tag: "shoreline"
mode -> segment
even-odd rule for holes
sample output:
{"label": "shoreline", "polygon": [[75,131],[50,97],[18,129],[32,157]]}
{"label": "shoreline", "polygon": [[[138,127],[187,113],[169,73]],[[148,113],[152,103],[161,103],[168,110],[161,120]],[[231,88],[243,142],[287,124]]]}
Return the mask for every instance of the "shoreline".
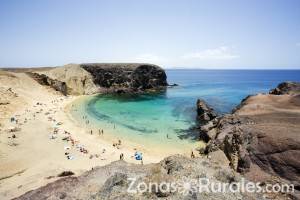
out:
{"label": "shoreline", "polygon": [[[50,102],[39,101],[42,105],[47,104],[42,113],[36,113],[39,106],[32,104],[16,111],[13,116],[19,116],[17,121],[21,121],[27,118],[26,124],[18,125],[21,130],[15,133],[6,132],[0,135],[1,137],[5,137],[5,133],[9,136],[8,140],[12,140],[16,145],[10,146],[1,141],[0,145],[1,152],[5,152],[6,155],[0,157],[0,169],[3,173],[0,178],[0,195],[1,199],[10,199],[18,196],[28,191],[42,186],[57,179],[56,176],[63,171],[72,171],[78,175],[97,166],[103,166],[118,160],[121,153],[124,153],[124,160],[131,163],[139,164],[140,163],[129,156],[134,155],[135,151],[123,146],[119,149],[114,148],[110,142],[88,134],[88,131],[77,125],[69,118],[65,112],[65,107],[78,97],[58,97],[56,105],[49,108],[48,103]],[[62,138],[67,136],[62,131],[68,131],[74,139],[81,145],[88,150],[87,154],[81,153],[76,146],[72,146],[70,142],[62,141]],[[159,162],[164,156],[151,155],[150,152],[144,152],[144,164]],[[49,139],[54,129],[54,124],[60,122],[64,123],[59,126],[59,130],[56,139]],[[53,111],[50,115],[56,122],[48,121],[45,113]],[[11,122],[7,122],[3,124],[5,128],[12,126]],[[72,160],[68,160],[65,154],[67,152],[72,156]],[[15,139],[10,138],[12,134],[16,135]],[[29,106],[30,111],[26,112]],[[32,116],[35,116],[33,121]],[[68,150],[65,148],[71,148]]]}
{"label": "shoreline", "polygon": [[[95,138],[102,140],[111,144],[116,143],[120,140],[122,141],[122,145],[127,149],[131,149],[134,151],[138,150],[151,156],[159,157],[163,158],[167,156],[177,154],[181,154],[186,156],[190,156],[191,151],[195,151],[196,147],[204,147],[204,143],[200,141],[194,141],[190,143],[183,139],[182,142],[186,142],[184,149],[182,145],[180,150],[176,146],[172,147],[174,145],[178,145],[175,140],[175,144],[172,143],[168,144],[156,144],[151,141],[140,141],[137,139],[132,139],[130,135],[122,134],[118,133],[124,131],[116,127],[101,127],[98,120],[89,115],[82,106],[86,106],[85,102],[90,100],[86,98],[90,98],[97,95],[82,95],[84,96],[79,96],[67,105],[65,107],[65,112],[71,121],[79,127],[86,130],[87,134],[90,135],[89,131],[93,129],[93,135],[98,136]],[[89,124],[83,123],[83,120],[78,116],[75,117],[74,115],[81,115],[81,113],[85,115],[89,121]],[[101,129],[105,131],[103,135],[99,135],[97,131]],[[108,122],[100,122],[108,126],[111,124]],[[74,105],[76,111],[72,110]],[[73,112],[81,112],[79,114]],[[84,109],[79,111],[78,109]],[[143,138],[144,140],[149,138]],[[151,137],[150,140],[154,140]],[[155,149],[151,148],[155,146]]]}
{"label": "shoreline", "polygon": [[[90,135],[88,130],[80,125],[71,115],[69,111],[71,105],[77,100],[87,96],[64,96],[48,87],[42,86],[25,74],[21,73],[13,73],[7,72],[15,76],[13,80],[3,79],[3,84],[5,91],[10,88],[18,94],[19,101],[15,102],[15,97],[4,109],[12,108],[5,118],[1,120],[0,149],[0,169],[1,173],[0,182],[0,199],[10,199],[21,195],[26,192],[43,186],[58,179],[57,175],[64,171],[71,171],[78,175],[97,166],[103,166],[120,159],[120,154],[124,153],[124,161],[135,164],[139,164],[142,162],[136,160],[132,157],[137,150],[143,153],[143,164],[157,163],[165,157],[175,153],[161,150],[156,148],[155,150],[149,149],[126,140],[122,140],[122,144],[119,149],[115,148],[112,144],[117,141],[116,136],[110,137],[99,138],[96,134]],[[72,146],[71,142],[61,139],[70,136],[81,145],[88,150],[87,154],[80,152],[76,145]],[[56,139],[51,139],[55,127],[59,129]],[[20,129],[14,133],[7,130],[14,125]],[[9,121],[10,117],[15,117],[19,124]],[[66,151],[73,159],[71,160],[67,159]],[[107,136],[112,130],[105,130]],[[66,135],[63,131],[67,131],[71,135]],[[190,156],[190,151],[188,153],[182,155]],[[56,124],[62,122],[61,126]],[[64,150],[69,147],[71,150]]]}
{"label": "shoreline", "polygon": [[[96,142],[95,143],[100,146],[103,145],[109,148],[110,150],[115,151],[122,153],[126,152],[127,154],[130,153],[130,155],[134,155],[135,151],[138,151],[143,153],[145,158],[144,162],[145,164],[154,163],[158,162],[160,160],[166,156],[167,155],[161,155],[150,153],[151,152],[141,145],[136,144],[132,142],[126,140],[122,140],[122,145],[119,146],[119,149],[115,147],[113,147],[113,143],[117,143],[119,139],[118,137],[114,135],[110,136],[110,134],[114,131],[111,129],[106,129],[105,131],[105,135],[101,136],[99,136],[97,132],[91,135],[89,132],[92,128],[93,130],[97,130],[96,125],[94,128],[92,125],[88,127],[83,127],[83,126],[79,121],[74,118],[72,114],[70,109],[72,109],[71,106],[77,101],[86,98],[90,97],[90,95],[84,95],[80,96],[73,97],[72,101],[69,102],[64,105],[64,113],[68,119],[64,118],[67,123],[65,123],[66,129],[72,129],[74,126],[82,135],[80,135],[81,139],[83,137],[88,137],[90,141]],[[132,157],[125,156],[124,160],[128,162],[137,164],[138,162],[131,158]],[[111,160],[112,162],[120,159],[115,159],[117,160]],[[74,137],[79,136],[79,135],[74,135],[76,136]]]}

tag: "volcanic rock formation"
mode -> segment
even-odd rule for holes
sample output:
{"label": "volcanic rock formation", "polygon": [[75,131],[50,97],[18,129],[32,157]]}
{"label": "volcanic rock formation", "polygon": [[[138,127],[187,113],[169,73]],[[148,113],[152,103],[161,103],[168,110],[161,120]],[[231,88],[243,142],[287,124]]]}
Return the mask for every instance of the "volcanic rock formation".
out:
{"label": "volcanic rock formation", "polygon": [[197,114],[198,120],[200,120],[203,124],[207,123],[207,122],[212,120],[217,117],[217,116],[213,109],[207,105],[207,104],[204,100],[200,99],[198,99],[197,102]]}
{"label": "volcanic rock formation", "polygon": [[[264,181],[271,175],[295,184],[299,186],[300,180],[300,139],[299,135],[300,125],[300,95],[299,91],[300,83],[280,83],[276,89],[272,90],[271,94],[262,94],[250,96],[243,100],[233,114],[222,117],[215,123],[210,123],[210,126],[205,128],[216,131],[216,135],[209,142],[206,148],[206,153],[212,152],[218,149],[222,149],[230,161],[232,167],[236,170],[243,173],[248,177],[255,180]],[[277,95],[279,94],[291,94],[289,95]]]}
{"label": "volcanic rock formation", "polygon": [[147,90],[155,90],[165,88],[167,85],[167,77],[165,71],[158,66],[150,64],[120,63],[89,63],[85,64],[71,64],[60,67],[53,68],[49,70],[33,72],[30,72],[32,77],[42,84],[51,86],[53,88],[60,91],[64,94],[71,94],[75,95],[88,94],[94,94],[100,92],[111,92],[122,93],[126,92],[135,93],[143,92]]}

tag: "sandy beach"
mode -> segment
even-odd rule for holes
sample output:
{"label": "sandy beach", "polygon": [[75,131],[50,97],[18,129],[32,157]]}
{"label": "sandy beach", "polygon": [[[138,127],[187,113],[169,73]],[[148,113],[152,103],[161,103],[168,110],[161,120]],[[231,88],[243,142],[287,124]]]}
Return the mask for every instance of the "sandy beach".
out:
{"label": "sandy beach", "polygon": [[[29,190],[34,189],[53,181],[60,172],[69,170],[73,172],[77,175],[96,166],[100,166],[105,165],[120,159],[120,154],[123,153],[125,161],[140,164],[140,161],[136,161],[133,156],[136,151],[141,151],[143,154],[143,160],[144,164],[158,162],[167,155],[162,152],[160,155],[154,154],[150,151],[145,149],[136,149],[139,148],[123,141],[121,145],[114,147],[111,140],[105,140],[97,134],[90,135],[90,131],[79,125],[68,113],[69,108],[76,99],[81,97],[70,96],[66,97],[50,88],[42,86],[23,73],[1,72],[0,83],[4,94],[12,91],[16,95],[7,99],[7,105],[1,105],[1,112],[6,113],[1,115],[0,154],[0,169],[1,173],[0,180],[0,199],[9,199],[20,195]],[[105,130],[105,135],[110,133]],[[114,142],[118,143],[118,139]]]}

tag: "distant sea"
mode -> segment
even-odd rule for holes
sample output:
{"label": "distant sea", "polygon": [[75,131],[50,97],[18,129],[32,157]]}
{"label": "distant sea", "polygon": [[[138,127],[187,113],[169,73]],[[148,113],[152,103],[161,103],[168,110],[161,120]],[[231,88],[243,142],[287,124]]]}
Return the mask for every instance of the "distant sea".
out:
{"label": "distant sea", "polygon": [[195,125],[196,109],[196,101],[199,97],[203,99],[220,114],[229,113],[242,99],[251,94],[264,93],[277,86],[280,82],[287,81],[300,81],[300,70],[179,70],[166,70],[169,84],[175,83],[180,86],[169,88],[163,93],[134,96],[130,95],[99,95],[95,97],[88,98],[79,105],[81,108],[79,112],[74,114],[80,120],[82,115],[88,115],[94,125],[98,127],[111,130],[116,138],[124,138],[140,144],[151,147],[159,147],[163,146],[167,148],[181,149],[186,148],[187,150],[194,141],[192,136],[191,129]]}
{"label": "distant sea", "polygon": [[286,81],[300,81],[300,70],[167,70],[168,79],[169,83],[176,83],[182,86],[168,91],[168,92],[171,97],[184,99],[189,102],[188,104],[196,103],[195,102],[197,98],[203,98],[220,113],[229,113],[235,106],[239,104],[242,99],[251,94],[264,93],[268,92],[270,89],[274,88],[280,83]]}

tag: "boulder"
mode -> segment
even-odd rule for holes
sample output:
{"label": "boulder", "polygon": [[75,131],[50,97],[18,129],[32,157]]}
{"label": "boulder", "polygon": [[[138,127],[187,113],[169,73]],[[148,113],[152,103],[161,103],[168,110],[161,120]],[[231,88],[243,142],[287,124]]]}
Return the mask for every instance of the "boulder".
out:
{"label": "boulder", "polygon": [[211,120],[212,120],[217,117],[217,116],[213,109],[207,105],[207,104],[204,100],[200,99],[198,99],[197,102],[197,117],[200,122],[200,124],[204,124]]}
{"label": "boulder", "polygon": [[182,159],[186,159],[179,156],[171,156],[166,158],[162,161],[161,162],[161,166],[166,170],[167,174],[172,174],[176,172],[178,172],[183,169],[182,163]]}

